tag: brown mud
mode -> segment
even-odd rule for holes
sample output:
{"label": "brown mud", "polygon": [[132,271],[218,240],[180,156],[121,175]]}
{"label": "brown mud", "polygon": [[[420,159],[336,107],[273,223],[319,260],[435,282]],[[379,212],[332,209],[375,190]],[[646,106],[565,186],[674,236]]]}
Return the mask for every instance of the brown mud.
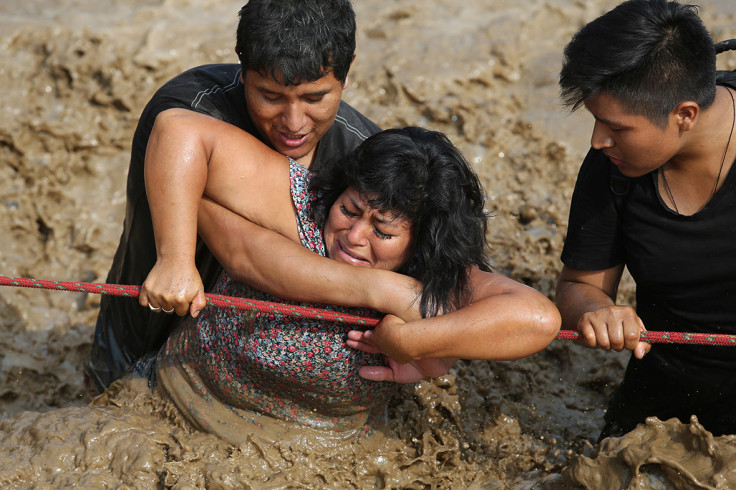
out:
{"label": "brown mud", "polygon": [[[596,444],[606,402],[621,377],[627,355],[593,351],[560,339],[535,356],[514,362],[460,361],[448,376],[406,387],[391,402],[388,429],[362,444],[346,444],[294,430],[292,436],[270,440],[266,431],[236,448],[187,427],[169,403],[137,382],[118,383],[92,405],[86,404],[80,362],[90,347],[99,296],[22,288],[0,289],[0,483],[1,487],[178,488],[728,488],[736,487],[736,442],[731,435],[715,438],[696,423],[652,420],[623,437]],[[232,49],[239,2],[207,0],[123,0],[111,3],[88,0],[4,0],[0,6],[0,84],[2,91],[0,131],[0,273],[10,277],[103,282],[121,232],[128,153],[137,116],[157,87],[178,72],[198,64],[236,61]],[[556,82],[562,48],[577,28],[618,3],[613,1],[531,0],[526,2],[472,1],[354,0],[359,25],[358,52],[344,98],[383,127],[417,124],[446,132],[475,165],[486,186],[492,219],[488,236],[496,269],[553,297],[573,182],[589,141],[590,118],[585,113],[567,114],[558,104]],[[701,2],[701,14],[717,40],[736,37],[736,18],[731,0]],[[721,55],[720,68],[736,69],[736,55]],[[619,291],[621,301],[632,301],[629,281]]]}

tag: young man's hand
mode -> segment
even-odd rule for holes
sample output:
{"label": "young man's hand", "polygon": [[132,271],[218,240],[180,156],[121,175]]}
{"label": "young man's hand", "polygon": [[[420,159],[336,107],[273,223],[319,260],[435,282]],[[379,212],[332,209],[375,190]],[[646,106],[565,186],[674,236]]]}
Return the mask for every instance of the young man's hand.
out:
{"label": "young man's hand", "polygon": [[577,328],[588,347],[619,351],[626,349],[632,350],[636,358],[641,359],[651,348],[651,343],[640,341],[640,334],[646,330],[642,321],[631,306],[624,306],[614,305],[586,313],[580,318]]}

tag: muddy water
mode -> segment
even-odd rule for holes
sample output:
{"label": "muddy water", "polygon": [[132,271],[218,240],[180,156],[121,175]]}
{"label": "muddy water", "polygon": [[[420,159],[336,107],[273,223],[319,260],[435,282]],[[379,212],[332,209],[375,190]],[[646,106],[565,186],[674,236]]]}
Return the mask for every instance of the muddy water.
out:
{"label": "muddy water", "polygon": [[[595,445],[606,401],[621,376],[627,356],[591,351],[565,341],[556,341],[542,353],[518,362],[460,362],[448,376],[402,389],[390,405],[388,426],[376,438],[357,444],[279,426],[267,427],[236,448],[189,428],[165,399],[134,382],[118,383],[91,406],[84,399],[79,366],[90,345],[99,296],[2,287],[0,307],[0,487],[57,487],[294,488],[318,487],[347,488],[725,488],[736,486],[736,442],[729,436],[714,438],[697,424],[653,420],[622,438]],[[136,118],[156,87],[183,69],[202,63],[235,61],[232,49],[238,2],[209,0],[121,0],[113,3],[88,0],[4,0],[0,5],[0,187],[0,269],[1,275],[77,281],[104,281],[121,230],[128,152]],[[588,143],[590,119],[583,113],[570,115],[559,109],[555,83],[562,47],[576,29],[617,2],[564,0],[494,1],[354,0],[359,22],[358,51],[345,98],[385,128],[414,123],[445,131],[463,149],[484,180],[493,217],[488,237],[496,269],[552,295],[575,174]],[[701,13],[717,40],[736,37],[736,17],[731,0],[701,2]],[[736,68],[736,55],[720,59],[722,68]],[[631,300],[629,283],[620,291],[620,300]]]}

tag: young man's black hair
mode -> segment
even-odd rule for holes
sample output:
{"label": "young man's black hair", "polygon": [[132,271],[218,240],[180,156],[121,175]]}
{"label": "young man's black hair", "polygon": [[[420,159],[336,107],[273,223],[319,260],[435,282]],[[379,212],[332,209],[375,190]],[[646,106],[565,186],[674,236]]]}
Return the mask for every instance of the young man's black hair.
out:
{"label": "young man's black hair", "polygon": [[302,0],[251,0],[241,9],[235,49],[244,71],[253,70],[263,75],[278,76],[277,82],[289,85],[315,81],[323,76],[326,68],[331,68],[338,81],[345,82],[355,52],[355,15],[349,0],[322,0],[306,2]]}
{"label": "young man's black hair", "polygon": [[564,59],[559,81],[563,103],[574,110],[580,107],[585,101],[604,92],[618,99],[629,112],[645,116],[658,125],[666,124],[668,113],[681,102],[687,100],[696,101],[702,110],[710,107],[715,95],[715,51],[712,37],[698,16],[696,6],[663,0],[629,0],[586,25],[575,35],[564,51]]}

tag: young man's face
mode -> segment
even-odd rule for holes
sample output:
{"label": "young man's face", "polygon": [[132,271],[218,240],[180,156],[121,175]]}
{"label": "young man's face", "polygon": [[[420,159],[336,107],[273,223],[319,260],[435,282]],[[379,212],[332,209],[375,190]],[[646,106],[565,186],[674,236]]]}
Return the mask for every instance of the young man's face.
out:
{"label": "young man's face", "polygon": [[619,100],[607,94],[601,94],[585,102],[586,107],[596,119],[591,139],[591,146],[602,151],[619,169],[621,173],[629,177],[638,177],[657,169],[679,152],[681,142],[679,136],[678,125],[673,121],[674,115],[669,116],[668,125],[664,128],[655,124],[645,116],[632,114],[624,109]]}
{"label": "young man's face", "polygon": [[287,86],[274,80],[270,75],[262,75],[255,71],[249,70],[244,73],[245,96],[250,116],[257,129],[273,149],[300,162],[307,167],[311,164],[317,144],[334,122],[340,101],[342,92],[347,85],[347,78],[344,84],[337,80],[331,70],[324,76],[316,81]]}

